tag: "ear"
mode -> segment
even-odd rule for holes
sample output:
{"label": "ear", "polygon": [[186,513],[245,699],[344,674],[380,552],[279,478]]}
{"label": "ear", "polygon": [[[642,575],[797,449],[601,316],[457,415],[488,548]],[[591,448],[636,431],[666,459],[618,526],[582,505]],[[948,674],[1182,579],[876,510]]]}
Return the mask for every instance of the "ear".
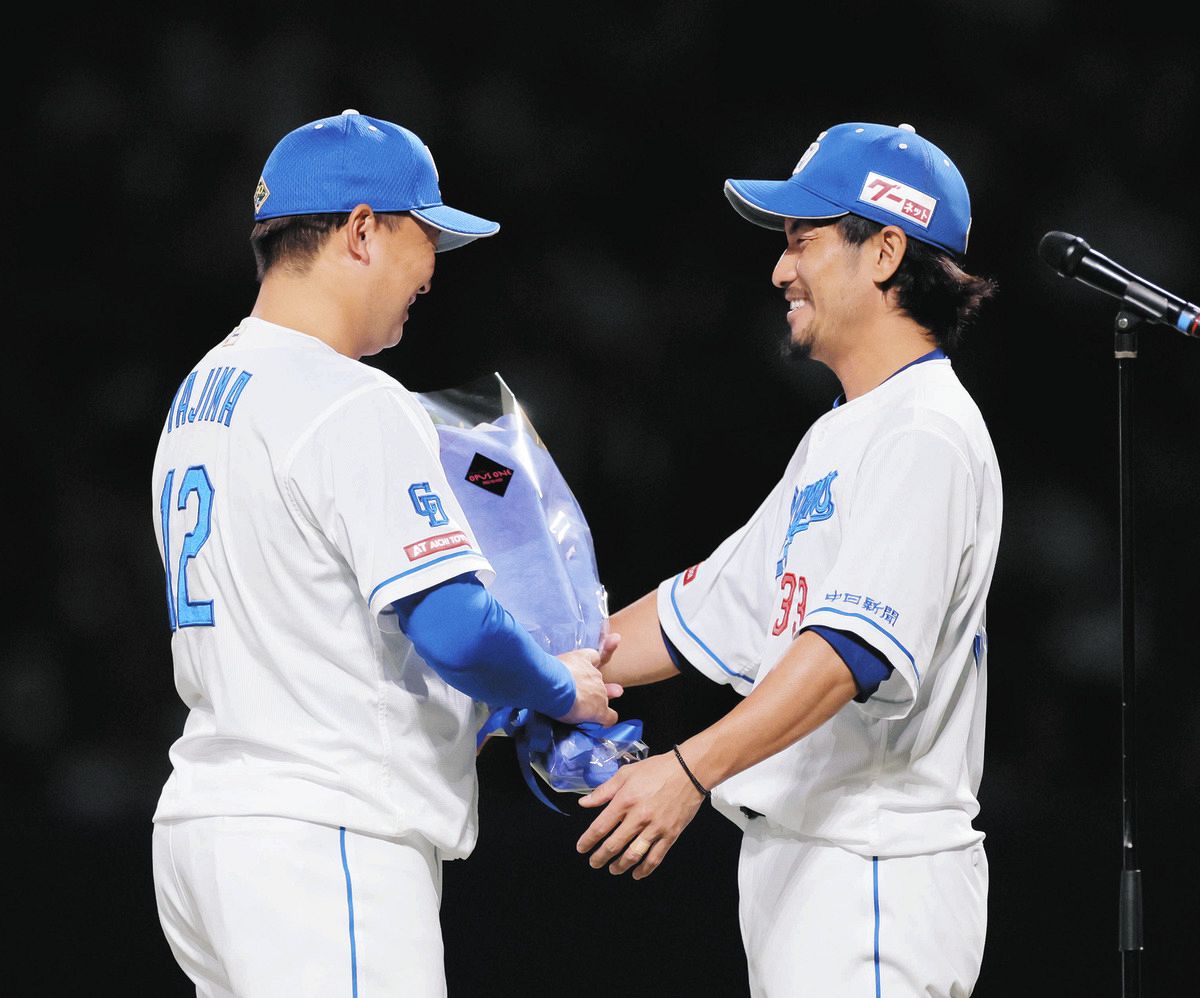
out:
{"label": "ear", "polygon": [[873,239],[873,253],[869,259],[873,271],[872,278],[877,283],[883,283],[894,275],[904,257],[907,247],[907,234],[897,226],[887,225]]}
{"label": "ear", "polygon": [[369,265],[374,236],[378,229],[379,222],[370,206],[361,202],[351,212],[341,234],[344,251],[356,263]]}

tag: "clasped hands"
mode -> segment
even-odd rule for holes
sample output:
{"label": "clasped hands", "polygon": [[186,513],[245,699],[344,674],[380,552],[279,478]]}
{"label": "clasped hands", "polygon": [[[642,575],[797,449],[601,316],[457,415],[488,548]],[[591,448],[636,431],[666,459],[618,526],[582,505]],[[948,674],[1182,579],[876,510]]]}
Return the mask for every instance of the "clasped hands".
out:
{"label": "clasped hands", "polygon": [[[613,777],[579,801],[583,808],[603,808],[577,843],[578,853],[593,851],[588,863],[596,870],[608,865],[610,873],[618,875],[632,869],[634,879],[644,879],[657,868],[705,799],[671,753],[622,766]],[[559,655],[575,679],[577,694],[571,712],[557,719],[569,723],[594,721],[606,726],[617,723],[617,715],[608,702],[624,692],[619,684],[605,683],[600,672],[618,646],[619,634],[608,634],[602,639],[599,650],[582,649]]]}
{"label": "clasped hands", "polygon": [[632,869],[634,879],[643,879],[653,872],[698,811],[705,798],[696,788],[673,755],[664,754],[624,766],[609,780],[579,801],[582,807],[603,809],[577,843],[577,852],[584,853],[594,850],[588,861],[595,870],[608,865],[610,873],[618,875]]}

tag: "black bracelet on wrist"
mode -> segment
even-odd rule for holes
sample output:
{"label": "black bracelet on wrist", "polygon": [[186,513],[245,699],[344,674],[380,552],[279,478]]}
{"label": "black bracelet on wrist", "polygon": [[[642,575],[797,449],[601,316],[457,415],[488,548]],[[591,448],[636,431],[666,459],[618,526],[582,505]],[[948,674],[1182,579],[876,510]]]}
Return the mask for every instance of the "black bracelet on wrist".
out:
{"label": "black bracelet on wrist", "polygon": [[688,767],[679,751],[678,745],[673,745],[673,751],[679,763],[690,780],[697,790],[706,798],[711,798],[711,792],[702,785]]}

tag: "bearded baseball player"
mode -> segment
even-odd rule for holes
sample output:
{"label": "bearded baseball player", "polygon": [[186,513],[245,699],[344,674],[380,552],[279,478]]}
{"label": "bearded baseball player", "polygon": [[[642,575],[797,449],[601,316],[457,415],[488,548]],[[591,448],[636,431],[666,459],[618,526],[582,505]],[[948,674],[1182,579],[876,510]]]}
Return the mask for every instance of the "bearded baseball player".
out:
{"label": "bearded baseball player", "polygon": [[475,733],[480,721],[474,702],[526,706],[568,721],[616,722],[599,666],[613,646],[550,657],[488,593],[491,569],[444,476],[435,429],[422,407],[399,382],[359,360],[398,343],[412,304],[430,289],[436,254],[495,233],[499,225],[444,205],[431,152],[413,132],[389,122],[348,111],[292,130],[271,151],[254,194],[254,247],[261,287],[252,311],[186,374],[168,410],[153,469],[152,510],[162,560],[176,688],[189,710],[182,735],[169,750],[173,768],[154,813],[153,870],[160,921],[175,958],[203,996],[445,995],[439,912],[442,860],[468,856],[476,839]]}
{"label": "bearded baseball player", "polygon": [[804,435],[780,482],[742,526],[709,556],[614,616],[623,644],[604,669],[607,679],[629,685],[660,681],[682,672],[732,685],[745,699],[716,723],[663,754],[624,768],[582,802],[601,810],[577,845],[595,867],[647,877],[658,865],[706,798],[744,830],[739,865],[740,922],[753,995],[770,997],[969,996],[977,979],[984,947],[988,877],[981,833],[973,828],[982,763],[986,680],[985,601],[995,565],[1001,520],[1001,480],[987,427],[945,355],[994,286],[960,268],[971,223],[965,182],[947,155],[909,127],[846,122],[819,134],[787,180],[728,180],[724,192],[735,209],[754,224],[784,232],[786,246],[771,276],[786,305],[791,348],[830,367],[844,392]]}

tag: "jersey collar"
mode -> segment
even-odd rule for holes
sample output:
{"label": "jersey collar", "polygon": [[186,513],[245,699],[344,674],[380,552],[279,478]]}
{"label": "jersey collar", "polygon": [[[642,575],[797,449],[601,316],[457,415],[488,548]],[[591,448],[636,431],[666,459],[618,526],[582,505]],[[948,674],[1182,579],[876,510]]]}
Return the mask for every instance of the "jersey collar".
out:
{"label": "jersey collar", "polygon": [[[884,383],[905,370],[918,364],[928,361],[942,359],[946,359],[946,355],[940,347],[937,347],[927,353],[904,365],[887,378]],[[845,402],[845,397],[843,392],[836,397],[831,408],[836,409]]]}

